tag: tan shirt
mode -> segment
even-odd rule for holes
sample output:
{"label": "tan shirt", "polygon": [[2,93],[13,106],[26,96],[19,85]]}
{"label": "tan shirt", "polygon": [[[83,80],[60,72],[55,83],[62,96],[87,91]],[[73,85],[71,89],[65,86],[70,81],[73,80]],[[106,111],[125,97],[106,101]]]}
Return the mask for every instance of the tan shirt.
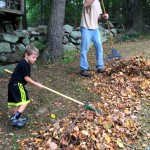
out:
{"label": "tan shirt", "polygon": [[[86,28],[89,29],[97,29],[98,27],[98,19],[100,14],[102,14],[102,11],[99,0],[95,0],[91,5],[91,6],[86,8],[83,6],[81,21],[81,26]],[[82,2],[84,3],[85,0]]]}

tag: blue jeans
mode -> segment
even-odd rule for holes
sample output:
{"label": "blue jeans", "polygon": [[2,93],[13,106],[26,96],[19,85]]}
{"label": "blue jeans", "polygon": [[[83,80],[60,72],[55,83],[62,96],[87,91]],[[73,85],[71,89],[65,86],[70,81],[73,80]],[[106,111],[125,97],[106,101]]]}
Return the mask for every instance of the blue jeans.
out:
{"label": "blue jeans", "polygon": [[96,55],[96,60],[97,62],[96,67],[97,69],[101,69],[104,68],[103,53],[103,49],[102,45],[101,40],[99,29],[95,29],[93,30],[87,29],[83,27],[80,28],[81,34],[81,43],[80,60],[80,69],[83,70],[88,70],[89,64],[88,66],[87,54],[89,49],[90,43],[92,40],[93,42],[95,47]]}

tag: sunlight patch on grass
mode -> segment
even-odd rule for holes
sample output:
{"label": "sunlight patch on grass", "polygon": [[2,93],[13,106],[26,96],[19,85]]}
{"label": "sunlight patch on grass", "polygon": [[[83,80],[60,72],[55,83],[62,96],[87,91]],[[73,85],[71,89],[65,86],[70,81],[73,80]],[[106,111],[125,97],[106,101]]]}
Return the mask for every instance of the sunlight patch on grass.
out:
{"label": "sunlight patch on grass", "polygon": [[74,62],[78,56],[79,51],[78,50],[74,50],[72,51],[66,51],[64,54],[63,58],[61,59],[61,63],[67,63]]}

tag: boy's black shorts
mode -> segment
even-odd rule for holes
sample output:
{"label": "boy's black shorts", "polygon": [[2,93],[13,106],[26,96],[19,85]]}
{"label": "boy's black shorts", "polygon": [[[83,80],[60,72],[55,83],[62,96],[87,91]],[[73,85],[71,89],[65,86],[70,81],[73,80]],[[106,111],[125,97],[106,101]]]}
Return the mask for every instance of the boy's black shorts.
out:
{"label": "boy's black shorts", "polygon": [[22,83],[9,83],[8,88],[8,106],[19,106],[23,104],[28,104],[30,101],[28,96],[28,92],[27,91]]}

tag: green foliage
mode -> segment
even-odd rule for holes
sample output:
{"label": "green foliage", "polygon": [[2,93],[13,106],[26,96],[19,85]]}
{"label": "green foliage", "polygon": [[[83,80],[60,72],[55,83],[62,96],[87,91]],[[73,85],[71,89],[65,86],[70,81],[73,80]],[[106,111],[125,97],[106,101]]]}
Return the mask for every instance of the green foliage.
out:
{"label": "green foliage", "polygon": [[[48,25],[49,20],[51,11],[52,4],[52,0],[27,0],[26,5],[27,10],[27,14],[28,26],[36,26],[40,24],[43,25]],[[128,11],[128,5],[129,1],[125,0],[106,0],[108,1],[103,0],[104,2],[106,12],[108,13],[110,17],[110,21],[122,23],[124,24],[129,16]],[[76,27],[80,25],[81,16],[82,10],[82,6],[83,0],[68,0],[66,1],[65,18],[65,24],[69,24]],[[143,17],[144,23],[149,24],[150,24],[150,10],[149,12],[150,6],[150,0],[144,0],[142,8],[143,8]]]}
{"label": "green foliage", "polygon": [[[47,0],[37,0],[31,1],[33,0],[27,0],[26,5],[27,10],[27,14],[28,26],[36,26],[40,24],[45,25],[47,25],[49,20],[50,13],[51,7],[51,1]],[[41,4],[43,3],[43,8]],[[42,11],[44,12],[41,12]]]}
{"label": "green foliage", "polygon": [[75,61],[77,57],[77,53],[80,53],[76,50],[71,50],[73,51],[66,51],[64,54],[64,55],[61,60],[61,63],[69,63]]}
{"label": "green foliage", "polygon": [[31,42],[31,45],[35,46],[36,47],[37,47],[40,52],[45,48],[46,48],[46,44],[44,44],[39,41],[33,41],[35,42]]}
{"label": "green foliage", "polygon": [[66,15],[65,19],[65,23],[68,24],[75,26],[79,26],[80,24],[82,10],[82,6],[83,0],[67,0],[66,4],[66,8],[65,15],[66,13],[65,17]]}
{"label": "green foliage", "polygon": [[141,35],[141,33],[131,33],[126,35],[129,37],[132,38],[139,38]]}
{"label": "green foliage", "polygon": [[138,38],[143,34],[139,33],[129,33],[131,34],[126,34],[122,36],[121,37],[121,41],[125,41],[123,42],[128,41],[133,41],[137,38]]}

